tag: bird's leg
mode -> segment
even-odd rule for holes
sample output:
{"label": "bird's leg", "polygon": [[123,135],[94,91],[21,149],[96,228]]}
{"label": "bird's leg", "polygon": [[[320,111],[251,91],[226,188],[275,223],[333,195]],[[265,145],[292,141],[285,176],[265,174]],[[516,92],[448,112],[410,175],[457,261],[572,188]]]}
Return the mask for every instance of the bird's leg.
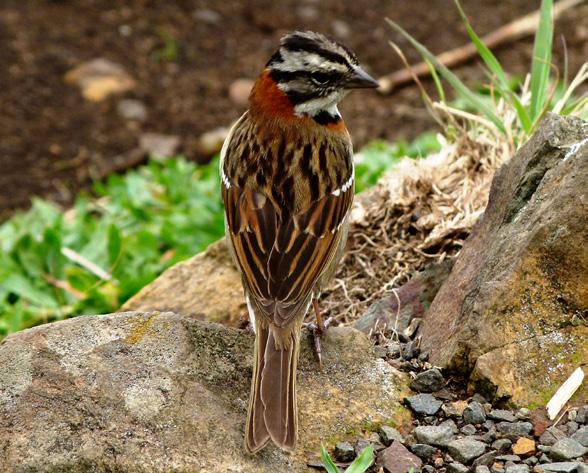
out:
{"label": "bird's leg", "polygon": [[243,330],[254,335],[255,333],[255,328],[254,328],[248,313],[247,311],[243,311],[240,315],[237,325],[239,329]]}
{"label": "bird's leg", "polygon": [[313,299],[312,303],[316,318],[316,324],[310,323],[303,325],[309,329],[313,337],[313,342],[315,354],[317,361],[322,368],[322,349],[320,340],[333,319],[331,317],[324,322],[319,308],[317,299]]}

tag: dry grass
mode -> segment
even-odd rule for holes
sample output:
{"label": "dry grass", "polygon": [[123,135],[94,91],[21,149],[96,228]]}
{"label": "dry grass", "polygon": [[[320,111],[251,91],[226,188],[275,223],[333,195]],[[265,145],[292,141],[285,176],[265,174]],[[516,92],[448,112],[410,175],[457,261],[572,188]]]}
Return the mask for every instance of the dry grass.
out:
{"label": "dry grass", "polygon": [[[345,258],[330,288],[322,296],[321,306],[326,315],[334,317],[340,323],[352,322],[361,316],[370,304],[393,293],[394,289],[400,287],[417,271],[432,263],[456,256],[486,205],[491,182],[496,169],[514,153],[512,141],[496,132],[492,126],[476,126],[468,130],[459,127],[453,143],[445,143],[441,151],[422,160],[405,159],[374,188],[358,196],[351,217],[350,237]],[[511,117],[504,116],[507,123]]]}

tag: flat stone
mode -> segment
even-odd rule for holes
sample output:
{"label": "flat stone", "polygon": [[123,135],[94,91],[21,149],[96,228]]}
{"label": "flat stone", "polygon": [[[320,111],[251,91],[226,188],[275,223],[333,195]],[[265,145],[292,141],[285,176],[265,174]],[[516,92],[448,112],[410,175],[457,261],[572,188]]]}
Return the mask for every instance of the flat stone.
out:
{"label": "flat stone", "polygon": [[442,401],[438,400],[432,395],[425,393],[407,397],[405,401],[410,409],[414,412],[418,414],[427,415],[433,415],[437,413],[442,405]]}
{"label": "flat stone", "polygon": [[524,462],[524,463],[530,466],[535,466],[539,461],[537,457],[533,456],[530,457],[522,461]]}
{"label": "flat stone", "polygon": [[113,62],[105,58],[96,58],[82,63],[69,71],[65,74],[64,78],[67,83],[75,85],[79,87],[84,98],[90,101],[97,102],[101,101],[112,94],[119,94],[132,89],[136,86],[136,82],[126,71],[122,65]]}
{"label": "flat stone", "polygon": [[463,418],[465,423],[470,424],[481,424],[486,420],[486,416],[485,411],[483,407],[479,402],[474,401],[470,402],[463,412]]}
{"label": "flat stone", "polygon": [[514,464],[510,465],[506,465],[505,472],[508,473],[529,473],[530,469],[528,465],[524,464],[519,464],[515,465]]}
{"label": "flat stone", "polygon": [[451,428],[452,432],[455,434],[457,434],[459,430],[456,424],[452,419],[448,419],[439,424],[439,426],[445,426]]}
{"label": "flat stone", "polygon": [[584,405],[579,407],[577,413],[575,421],[582,424],[587,424],[588,422],[588,405]]}
{"label": "flat stone", "polygon": [[416,471],[420,471],[422,464],[422,460],[417,456],[412,453],[398,441],[394,441],[391,446],[383,450],[378,454],[376,463],[378,467],[383,468],[385,473],[407,473],[411,468]]}
{"label": "flat stone", "polygon": [[475,468],[480,465],[488,466],[493,464],[497,455],[497,451],[493,450],[494,451],[487,452],[475,459],[472,465]]}
{"label": "flat stone", "polygon": [[509,455],[500,455],[496,457],[496,461],[507,462],[520,462],[521,458],[517,455],[511,454],[507,454]]}
{"label": "flat stone", "polygon": [[569,436],[573,436],[573,434],[579,430],[579,424],[576,422],[574,421],[570,421],[565,424],[565,428],[568,435]]}
{"label": "flat stone", "polygon": [[450,455],[461,463],[468,464],[476,458],[480,456],[485,452],[486,446],[485,444],[479,441],[467,438],[450,441],[447,446]]}
{"label": "flat stone", "polygon": [[464,435],[469,436],[475,435],[477,431],[474,425],[470,424],[466,424],[465,426],[460,429],[460,430]]}
{"label": "flat stone", "polygon": [[522,437],[530,434],[534,426],[529,422],[518,421],[513,423],[507,422],[500,422],[496,425],[497,431],[504,435],[504,436],[512,441],[516,441],[520,437]]}
{"label": "flat stone", "polygon": [[530,419],[532,414],[530,409],[526,408],[521,408],[517,411],[516,416],[516,418],[520,420],[528,420]]}
{"label": "flat stone", "polygon": [[409,450],[423,460],[428,460],[432,458],[438,451],[438,449],[430,445],[425,444],[421,443],[417,443],[410,445]]}
{"label": "flat stone", "polygon": [[588,449],[582,445],[576,440],[572,438],[564,438],[555,443],[551,448],[549,454],[553,459],[560,460],[571,460],[582,456],[588,453]]}
{"label": "flat stone", "polygon": [[445,379],[441,373],[437,368],[433,368],[422,372],[418,374],[413,380],[410,385],[411,389],[418,392],[425,393],[429,393],[434,392],[439,390],[443,387],[445,383]]}
{"label": "flat stone", "polygon": [[549,446],[553,445],[558,441],[562,439],[566,438],[566,436],[561,430],[556,427],[548,427],[541,435],[539,439],[539,444]]}
{"label": "flat stone", "polygon": [[468,473],[470,469],[466,466],[460,463],[456,462],[452,462],[447,465],[447,472],[450,473]]}
{"label": "flat stone", "polygon": [[580,443],[583,447],[588,447],[588,426],[584,426],[580,428],[572,435],[573,439]]}
{"label": "flat stone", "polygon": [[393,441],[398,441],[403,444],[404,440],[402,435],[398,430],[390,426],[383,425],[379,430],[379,438],[385,446],[390,446]]}
{"label": "flat stone", "polygon": [[447,445],[447,444],[454,436],[452,429],[447,426],[419,426],[414,429],[413,433],[418,441],[425,444],[442,447]]}
{"label": "flat stone", "polygon": [[547,472],[566,473],[580,473],[583,466],[580,462],[555,462],[553,463],[548,463],[541,465],[542,469]]}
{"label": "flat stone", "polygon": [[517,441],[512,448],[514,454],[519,455],[525,456],[530,455],[534,453],[536,449],[534,440],[529,439],[525,437],[520,437]]}
{"label": "flat stone", "polygon": [[474,472],[477,473],[490,473],[490,470],[488,466],[486,465],[478,465],[477,467],[476,465]]}
{"label": "flat stone", "polygon": [[336,444],[334,454],[336,460],[343,462],[348,462],[352,461],[355,457],[355,450],[352,444],[348,442],[340,442]]}
{"label": "flat stone", "polygon": [[516,422],[517,418],[512,412],[508,410],[498,409],[493,409],[488,413],[488,417],[493,420],[500,421],[512,422]]}
{"label": "flat stone", "polygon": [[504,438],[496,440],[492,444],[492,448],[495,449],[500,453],[505,453],[509,451],[512,444],[512,442],[508,439]]}

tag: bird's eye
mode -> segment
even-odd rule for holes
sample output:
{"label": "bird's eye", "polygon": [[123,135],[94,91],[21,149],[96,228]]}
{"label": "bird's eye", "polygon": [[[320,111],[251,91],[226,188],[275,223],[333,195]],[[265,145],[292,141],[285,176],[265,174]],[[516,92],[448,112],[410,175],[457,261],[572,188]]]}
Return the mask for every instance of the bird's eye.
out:
{"label": "bird's eye", "polygon": [[315,85],[320,86],[324,86],[328,84],[332,77],[328,74],[319,72],[312,72],[310,76],[311,80]]}

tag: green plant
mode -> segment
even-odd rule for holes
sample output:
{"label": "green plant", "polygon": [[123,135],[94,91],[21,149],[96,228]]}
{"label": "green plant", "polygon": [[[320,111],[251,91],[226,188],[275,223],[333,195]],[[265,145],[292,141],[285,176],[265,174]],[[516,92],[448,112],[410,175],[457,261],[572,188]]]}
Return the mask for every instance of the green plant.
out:
{"label": "green plant", "polygon": [[[371,466],[374,460],[373,450],[373,446],[371,445],[362,450],[360,454],[348,467],[345,471],[345,473],[363,473]],[[321,459],[325,468],[328,473],[340,473],[340,471],[334,463],[324,445],[321,445]]]}
{"label": "green plant", "polygon": [[[441,100],[437,107],[455,116],[459,116],[494,128],[507,137],[517,146],[534,131],[546,111],[551,111],[561,114],[577,114],[588,118],[588,99],[585,95],[578,97],[573,96],[580,85],[588,79],[588,62],[583,65],[574,79],[569,85],[551,77],[551,66],[553,27],[553,0],[542,0],[538,30],[535,36],[530,74],[523,82],[519,82],[518,93],[513,90],[513,83],[495,56],[484,44],[472,28],[459,2],[455,0],[457,8],[472,42],[475,46],[486,67],[486,73],[490,80],[489,88],[490,96],[474,92],[420,43],[393,21],[387,20],[390,25],[410,42],[429,65]],[[447,81],[462,102],[462,106],[454,107],[447,105],[440,77]],[[514,112],[516,129],[512,130],[511,123],[505,123],[505,107]],[[435,107],[429,97],[424,93],[425,99],[430,106]],[[466,113],[465,107],[477,116]],[[393,44],[391,45],[401,54],[397,47]]]}

